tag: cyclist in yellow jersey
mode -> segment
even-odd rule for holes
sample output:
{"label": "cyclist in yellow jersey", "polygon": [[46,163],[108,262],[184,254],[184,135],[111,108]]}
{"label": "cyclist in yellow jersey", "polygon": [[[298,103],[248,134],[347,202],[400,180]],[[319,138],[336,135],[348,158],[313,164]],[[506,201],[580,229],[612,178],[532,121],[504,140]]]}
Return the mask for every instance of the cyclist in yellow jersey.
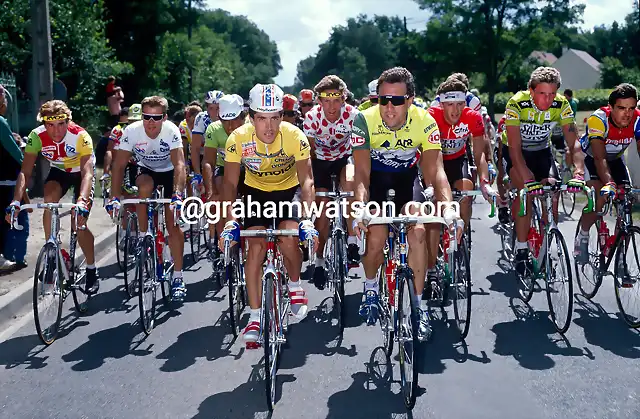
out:
{"label": "cyclist in yellow jersey", "polygon": [[[584,186],[584,157],[578,141],[573,112],[565,97],[557,93],[561,83],[560,73],[557,69],[550,67],[538,67],[531,75],[529,82],[529,90],[517,93],[508,101],[505,112],[505,122],[508,147],[503,147],[502,155],[506,162],[508,172],[513,186],[519,189],[526,187],[532,196],[542,194],[542,182],[554,177],[559,182],[559,177],[554,157],[550,150],[550,136],[555,124],[561,124],[568,149],[572,151],[575,165],[574,178],[567,183],[571,191],[581,190]],[[524,277],[526,270],[533,271],[533,265],[529,255],[527,239],[531,215],[530,210],[525,217],[518,216],[519,198],[516,198],[512,210],[516,217],[515,223],[517,236],[515,262],[516,271]],[[554,216],[557,220],[557,195],[554,199]]]}
{"label": "cyclist in yellow jersey", "polygon": [[[29,134],[21,171],[17,179],[13,201],[10,206],[20,209],[20,202],[39,153],[50,162],[51,168],[44,186],[44,203],[57,203],[70,188],[74,187],[74,196],[79,206],[77,213],[78,218],[77,223],[80,228],[85,227],[93,202],[95,179],[95,160],[91,138],[85,130],[71,121],[71,111],[63,101],[55,100],[44,103],[40,108],[39,114],[44,123]],[[99,287],[94,258],[94,237],[90,230],[88,228],[77,231],[78,242],[86,258],[86,292],[91,293],[97,292]],[[51,212],[45,209],[43,216],[43,223],[46,240],[51,236]]]}
{"label": "cyclist in yellow jersey", "polygon": [[[356,176],[355,199],[362,202],[373,201],[379,204],[386,200],[387,189],[395,189],[395,207],[409,214],[416,214],[416,205],[405,206],[412,201],[420,201],[421,191],[413,193],[419,166],[425,178],[425,183],[434,185],[438,201],[451,202],[452,194],[444,168],[438,126],[433,117],[426,110],[411,105],[415,94],[413,75],[403,67],[396,67],[384,71],[378,80],[377,91],[379,104],[368,109],[359,114],[353,124],[352,143]],[[379,312],[379,305],[377,272],[383,261],[383,248],[386,242],[388,231],[386,226],[378,225],[367,228],[361,218],[354,220],[357,235],[361,229],[367,233],[367,252],[362,261],[366,276],[364,300],[360,308],[360,315],[366,318],[369,325],[376,324]],[[420,302],[424,285],[427,262],[427,234],[423,224],[410,227],[407,238],[409,246],[408,263],[414,273],[414,282],[416,290],[416,306],[421,307],[419,331],[419,338],[424,339],[428,334],[428,315],[426,306]],[[444,216],[450,225],[457,218],[454,211],[445,211]]]}
{"label": "cyclist in yellow jersey", "polygon": [[[301,200],[309,206],[315,199],[315,194],[310,155],[310,146],[303,132],[295,126],[283,121],[283,91],[275,84],[258,84],[250,90],[250,105],[249,114],[253,124],[246,124],[232,132],[226,143],[223,185],[223,202],[230,203],[235,202],[240,176],[241,165],[246,168],[244,194],[245,210],[251,210],[247,205],[248,197],[259,205],[261,210],[265,209],[264,203],[271,201],[278,207],[280,202],[290,202],[294,200],[297,190],[301,188]],[[249,304],[251,308],[249,322],[243,334],[247,347],[255,349],[260,327],[260,282],[262,265],[266,252],[266,242],[264,238],[247,239],[248,253],[244,271],[246,279]],[[281,237],[279,245],[290,280],[288,284],[292,314],[299,319],[307,314],[307,299],[300,283],[302,256],[296,237]],[[318,234],[307,214],[291,214],[286,211],[276,215],[276,226],[280,229],[299,229],[301,243],[313,236],[316,247]],[[261,213],[259,217],[247,213],[244,222],[244,229],[263,229],[272,226],[272,218]],[[228,220],[221,238],[221,248],[225,237],[231,237],[236,242],[239,237],[239,225],[235,220]]]}

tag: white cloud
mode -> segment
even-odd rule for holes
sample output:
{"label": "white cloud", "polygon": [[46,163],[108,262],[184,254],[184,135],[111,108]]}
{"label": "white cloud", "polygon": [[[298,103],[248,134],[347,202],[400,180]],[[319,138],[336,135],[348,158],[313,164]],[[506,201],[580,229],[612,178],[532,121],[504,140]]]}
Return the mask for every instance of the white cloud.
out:
{"label": "white cloud", "polygon": [[[392,14],[407,18],[409,29],[423,29],[428,17],[428,12],[420,9],[414,0],[335,0],[317,0],[313,1],[295,0],[289,2],[276,0],[207,0],[209,8],[218,8],[229,11],[232,15],[245,15],[277,43],[283,68],[275,80],[280,85],[291,85],[296,75],[296,68],[299,61],[316,53],[320,44],[328,39],[332,27],[346,23],[347,19],[361,14],[374,15],[388,15]],[[588,5],[585,10],[583,27],[588,28],[602,24],[610,24],[615,20],[622,21],[632,9],[632,0],[577,0]]]}

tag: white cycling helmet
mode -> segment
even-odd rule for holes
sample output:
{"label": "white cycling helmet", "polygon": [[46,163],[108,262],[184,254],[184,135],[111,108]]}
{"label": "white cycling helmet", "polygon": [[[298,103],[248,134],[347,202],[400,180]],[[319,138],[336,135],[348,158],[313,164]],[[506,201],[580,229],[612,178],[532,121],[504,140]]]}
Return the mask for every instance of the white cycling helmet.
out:
{"label": "white cycling helmet", "polygon": [[373,79],[368,85],[368,93],[370,97],[376,97],[378,96],[377,89],[378,83],[378,79]]}
{"label": "white cycling helmet", "polygon": [[221,91],[217,90],[211,90],[213,91],[208,91],[205,95],[205,102],[208,104],[218,104],[220,98],[225,94]]}
{"label": "white cycling helmet", "polygon": [[275,84],[256,84],[251,90],[249,94],[249,101],[250,109],[256,112],[263,112],[267,113],[274,112],[279,112],[283,110],[283,98],[284,94],[281,88]]}

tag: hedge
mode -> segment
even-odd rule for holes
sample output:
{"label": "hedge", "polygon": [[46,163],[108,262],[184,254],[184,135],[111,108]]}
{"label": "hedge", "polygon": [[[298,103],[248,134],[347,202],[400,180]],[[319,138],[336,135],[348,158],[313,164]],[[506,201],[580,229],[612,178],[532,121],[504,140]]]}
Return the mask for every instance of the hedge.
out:
{"label": "hedge", "polygon": [[[612,90],[613,89],[586,89],[582,90],[574,90],[574,96],[578,101],[578,111],[592,111],[602,106],[606,106],[608,102],[608,97]],[[506,106],[507,101],[515,94],[502,92],[495,95],[495,109],[497,113],[502,113]],[[488,95],[485,93],[481,93],[480,98],[483,104],[488,104]]]}

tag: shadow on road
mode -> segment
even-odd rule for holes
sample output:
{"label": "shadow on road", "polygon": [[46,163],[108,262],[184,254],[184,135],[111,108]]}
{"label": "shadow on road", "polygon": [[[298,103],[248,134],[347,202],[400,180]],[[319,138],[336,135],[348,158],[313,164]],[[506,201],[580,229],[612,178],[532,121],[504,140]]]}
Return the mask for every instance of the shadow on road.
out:
{"label": "shadow on road", "polygon": [[[268,412],[265,387],[263,358],[253,368],[248,381],[242,384],[232,391],[219,393],[211,396],[204,400],[199,407],[199,411],[192,419],[207,419],[214,418],[219,419],[256,418],[271,418],[272,415]],[[283,393],[283,387],[285,383],[290,383],[296,381],[294,375],[278,374],[276,385],[276,396],[278,401]]]}
{"label": "shadow on road", "polygon": [[[400,385],[399,368],[396,362],[387,359],[384,352],[384,348],[378,347],[372,352],[369,362],[365,364],[365,371],[357,372],[351,375],[353,382],[347,389],[333,394],[329,398],[327,404],[329,411],[326,419],[334,419],[353,418],[356,411],[359,417],[378,418],[413,418],[411,412],[406,410],[400,391]],[[418,398],[425,390],[418,387]],[[394,381],[394,367],[398,376]]]}
{"label": "shadow on road", "polygon": [[597,346],[618,356],[632,359],[636,359],[640,358],[640,334],[635,330],[629,328],[621,317],[617,312],[613,317],[599,304],[589,300],[579,295],[576,295],[575,302],[575,312],[579,317],[572,321],[583,329],[585,337],[588,343]]}
{"label": "shadow on road", "polygon": [[491,285],[488,290],[501,293],[510,298],[518,296],[518,280],[515,274],[512,270],[510,264],[502,259],[498,259],[496,265],[500,270],[492,274],[487,276],[487,279]]}
{"label": "shadow on road", "polygon": [[509,322],[497,323],[491,329],[496,336],[493,352],[498,355],[511,356],[523,367],[533,370],[545,370],[555,367],[555,361],[548,355],[573,356],[590,356],[589,351],[585,352],[579,348],[572,347],[567,339],[556,333],[547,311],[534,311],[532,307],[518,298],[510,298],[510,304],[511,308],[516,316],[515,320]]}

